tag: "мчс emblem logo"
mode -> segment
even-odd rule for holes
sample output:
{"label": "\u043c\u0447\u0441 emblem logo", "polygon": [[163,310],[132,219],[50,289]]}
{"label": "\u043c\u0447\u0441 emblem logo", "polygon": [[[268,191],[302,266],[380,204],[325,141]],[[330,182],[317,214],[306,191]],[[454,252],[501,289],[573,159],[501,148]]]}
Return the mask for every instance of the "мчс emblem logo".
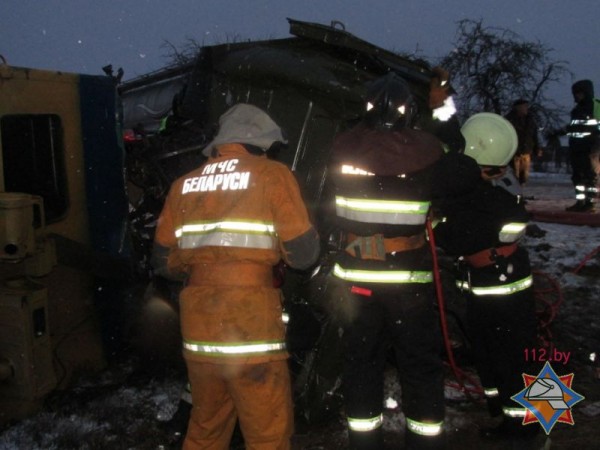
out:
{"label": "\u043c\u0447\u0441 emblem logo", "polygon": [[574,374],[559,376],[555,373],[549,362],[546,362],[543,368],[537,376],[523,374],[525,388],[517,394],[510,398],[527,409],[523,425],[539,422],[548,435],[554,426],[558,422],[574,425],[571,408],[585,398],[574,391],[572,385]]}

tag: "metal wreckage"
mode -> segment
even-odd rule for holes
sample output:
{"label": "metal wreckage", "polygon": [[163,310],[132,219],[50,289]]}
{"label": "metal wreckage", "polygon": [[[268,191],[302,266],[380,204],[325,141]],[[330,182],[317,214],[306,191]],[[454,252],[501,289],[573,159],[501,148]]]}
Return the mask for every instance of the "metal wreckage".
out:
{"label": "metal wreckage", "polygon": [[[122,71],[113,76],[111,66],[104,67],[105,75],[87,75],[9,66],[3,57],[0,62],[0,152],[3,168],[0,177],[0,424],[32,414],[50,391],[68,387],[80,370],[101,370],[123,340],[151,353],[181,356],[177,314],[177,295],[180,285],[153,277],[149,261],[155,224],[171,182],[204,161],[201,151],[215,132],[219,116],[236,102],[252,103],[268,112],[287,133],[289,148],[271,156],[287,164],[295,174],[324,245],[319,272],[310,274],[277,267],[289,320],[288,339],[298,412],[309,421],[323,420],[339,407],[339,333],[334,316],[325,306],[330,295],[328,264],[337,248],[336,233],[326,223],[322,209],[327,197],[327,164],[334,135],[360,120],[365,83],[391,71],[409,81],[419,108],[419,127],[432,127],[433,120],[426,102],[433,70],[426,62],[387,51],[348,33],[340,22],[323,25],[289,19],[291,38],[202,46],[193,62],[170,67],[121,83]],[[133,291],[132,285],[143,286],[138,305],[123,299]],[[122,324],[118,316],[137,317],[136,323]]]}

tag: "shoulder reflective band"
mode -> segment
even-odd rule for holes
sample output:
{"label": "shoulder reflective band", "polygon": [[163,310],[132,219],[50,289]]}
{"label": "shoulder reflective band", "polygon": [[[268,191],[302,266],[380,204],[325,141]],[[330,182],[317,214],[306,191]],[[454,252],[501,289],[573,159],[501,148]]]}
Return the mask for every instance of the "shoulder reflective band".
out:
{"label": "shoulder reflective band", "polygon": [[470,286],[468,282],[464,281],[457,281],[456,284],[458,288],[464,290],[472,292],[475,296],[502,295],[509,295],[526,289],[532,286],[533,280],[531,275],[523,279],[506,285],[494,286],[478,287]]}
{"label": "shoulder reflective band", "polygon": [[599,123],[598,119],[593,118],[589,118],[591,119],[574,119],[570,121],[570,125],[573,126],[577,126],[596,127]]}
{"label": "shoulder reflective band", "polygon": [[524,408],[518,408],[504,407],[502,408],[504,415],[505,415],[509,417],[525,417],[526,415],[526,411],[528,411]]}
{"label": "shoulder reflective band", "polygon": [[484,388],[484,395],[489,398],[496,397],[498,397],[499,396],[499,392],[497,388]]}
{"label": "shoulder reflective band", "polygon": [[274,249],[277,245],[277,239],[273,224],[268,223],[235,221],[223,221],[219,222],[187,224],[176,230],[175,234],[179,241],[179,248],[188,249],[210,246],[237,247],[268,249]]}
{"label": "shoulder reflective band", "polygon": [[184,340],[183,345],[184,349],[196,353],[215,356],[230,356],[251,355],[268,353],[273,352],[280,352],[286,349],[285,343],[280,341],[269,341],[249,343],[222,343],[200,342],[193,342]]}
{"label": "shoulder reflective band", "polygon": [[333,270],[333,275],[343,280],[360,282],[383,283],[428,283],[432,282],[433,278],[432,272],[426,271],[375,271],[359,270],[345,269],[336,263]]}
{"label": "shoulder reflective band", "polygon": [[[594,118],[588,119],[574,119],[570,121],[570,126],[577,127],[580,129],[576,131],[567,132],[567,136],[574,138],[584,138],[590,136],[594,130],[600,128],[598,120]],[[588,129],[591,131],[584,131]]]}
{"label": "shoulder reflective band", "polygon": [[526,227],[526,223],[510,223],[503,226],[499,234],[499,238],[500,242],[506,243],[510,243],[515,242],[522,237],[525,231]]}
{"label": "shoulder reflective band", "polygon": [[430,207],[430,202],[398,201],[390,201],[363,199],[355,199],[336,196],[336,211],[338,216],[351,220],[367,223],[396,224],[419,225],[424,224]]}
{"label": "shoulder reflective band", "polygon": [[380,415],[372,418],[366,419],[360,419],[348,417],[347,420],[349,429],[353,431],[364,432],[372,431],[382,426],[383,420],[383,416],[381,413]]}
{"label": "shoulder reflective band", "polygon": [[374,173],[369,172],[363,169],[355,167],[351,165],[345,164],[344,163],[341,167],[341,173],[345,175],[351,175],[370,176],[374,176]]}
{"label": "shoulder reflective band", "polygon": [[567,136],[574,138],[583,138],[587,137],[591,135],[591,132],[569,132],[571,133],[567,133]]}
{"label": "shoulder reflective band", "polygon": [[442,433],[443,429],[443,422],[433,423],[420,422],[413,420],[409,418],[406,418],[407,424],[407,429],[412,432],[419,435],[428,436],[436,436]]}

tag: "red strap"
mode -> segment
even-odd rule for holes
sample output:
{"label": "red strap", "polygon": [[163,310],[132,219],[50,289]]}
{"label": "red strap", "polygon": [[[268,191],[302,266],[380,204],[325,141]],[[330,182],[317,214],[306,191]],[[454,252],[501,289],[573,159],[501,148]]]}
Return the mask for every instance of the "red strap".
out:
{"label": "red strap", "polygon": [[352,286],[351,289],[351,293],[360,295],[365,296],[372,296],[372,291],[368,289],[356,286]]}

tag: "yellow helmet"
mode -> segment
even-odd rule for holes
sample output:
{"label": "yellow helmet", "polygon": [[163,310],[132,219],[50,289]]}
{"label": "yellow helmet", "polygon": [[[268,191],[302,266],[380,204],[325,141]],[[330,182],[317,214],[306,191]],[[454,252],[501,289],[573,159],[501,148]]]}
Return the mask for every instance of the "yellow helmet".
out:
{"label": "yellow helmet", "polygon": [[484,112],[475,114],[465,121],[461,129],[466,142],[464,153],[476,160],[480,166],[505,166],[510,162],[516,151],[518,142],[517,134],[514,128],[510,122],[501,116],[493,113]]}

